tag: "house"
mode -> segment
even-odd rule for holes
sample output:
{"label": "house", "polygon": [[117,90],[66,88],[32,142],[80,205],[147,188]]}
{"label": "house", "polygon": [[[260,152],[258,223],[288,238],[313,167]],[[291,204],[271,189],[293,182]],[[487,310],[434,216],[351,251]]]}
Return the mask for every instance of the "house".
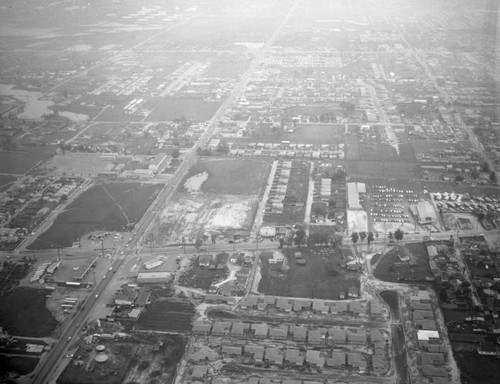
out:
{"label": "house", "polygon": [[322,344],[325,336],[325,333],[322,334],[321,330],[315,329],[313,330],[309,330],[308,333],[308,344],[315,345],[317,345]]}
{"label": "house", "polygon": [[422,303],[418,301],[411,301],[411,306],[413,310],[423,310],[432,311],[432,307],[431,303]]}
{"label": "house", "polygon": [[244,309],[248,309],[257,307],[258,301],[258,296],[250,296],[243,298],[240,302],[240,308]]}
{"label": "house", "polygon": [[228,304],[233,304],[236,302],[235,298],[221,295],[213,294],[207,294],[205,297],[205,301],[212,302],[220,302]]}
{"label": "house", "polygon": [[325,363],[325,358],[321,356],[321,352],[320,351],[308,350],[306,353],[305,361],[311,365],[311,366],[315,366],[319,368],[323,367]]}
{"label": "house", "polygon": [[200,267],[209,267],[211,262],[212,262],[212,256],[210,255],[200,255],[198,258],[198,263]]}
{"label": "house", "polygon": [[259,303],[258,301],[257,308],[259,310],[266,310],[268,306],[275,306],[276,304],[276,297],[272,296],[264,296],[263,300],[262,297]]}
{"label": "house", "polygon": [[222,353],[229,355],[231,355],[240,356],[242,353],[242,348],[241,346],[237,346],[226,345],[222,346]]}
{"label": "house", "polygon": [[292,305],[287,298],[278,298],[276,303],[276,307],[280,310],[287,312],[291,312],[292,310]]}
{"label": "house", "polygon": [[281,325],[277,327],[270,328],[269,333],[269,337],[272,339],[279,340],[283,340],[287,338],[288,336],[289,326],[287,325]]}
{"label": "house", "polygon": [[207,361],[214,361],[218,359],[219,358],[219,354],[215,351],[209,348],[203,348],[189,355],[189,360],[196,362],[209,360]]}
{"label": "house", "polygon": [[252,323],[251,328],[254,333],[254,337],[262,339],[267,338],[268,332],[268,328],[269,328],[267,324],[253,324]]}
{"label": "house", "polygon": [[319,312],[323,314],[328,314],[329,312],[329,305],[326,304],[325,301],[321,300],[313,300],[312,305],[312,310],[316,312]]}
{"label": "house", "polygon": [[433,379],[433,378],[438,377],[448,377],[448,373],[446,369],[443,367],[436,367],[428,365],[423,365],[422,368],[422,373],[425,377]]}
{"label": "house", "polygon": [[417,301],[421,303],[430,303],[431,301],[430,294],[428,291],[420,290],[418,292],[413,295],[412,296],[410,299],[413,303],[413,301]]}
{"label": "house", "polygon": [[424,365],[441,366],[445,364],[445,358],[444,354],[440,353],[421,352],[420,355],[421,360],[421,364]]}
{"label": "house", "polygon": [[348,303],[346,302],[332,302],[330,306],[330,312],[333,314],[341,315],[347,313],[348,311]]}
{"label": "house", "polygon": [[377,301],[373,300],[371,301],[370,302],[370,314],[375,317],[378,317],[382,315],[384,310],[384,307]]}
{"label": "house", "polygon": [[193,367],[192,378],[197,379],[204,379],[208,373],[209,367],[208,365],[197,365]]}
{"label": "house", "polygon": [[253,356],[254,360],[258,361],[262,361],[264,356],[265,348],[261,346],[249,345],[245,345],[244,350],[244,352]]}
{"label": "house", "polygon": [[250,326],[250,324],[249,323],[237,322],[233,322],[231,328],[230,335],[237,338],[243,338],[245,333],[249,330]]}
{"label": "house", "polygon": [[380,329],[371,329],[369,333],[370,337],[371,343],[374,344],[377,342],[385,341],[384,336]]}
{"label": "house", "polygon": [[425,350],[429,350],[429,345],[435,344],[439,344],[440,340],[439,332],[438,331],[426,330],[418,330],[417,333],[417,339],[419,347],[420,348]]}
{"label": "house", "polygon": [[353,314],[354,316],[358,316],[361,314],[365,313],[365,309],[361,303],[357,301],[355,301],[350,303],[349,302],[348,309],[349,307],[349,312]]}
{"label": "house", "polygon": [[304,357],[300,352],[298,349],[286,349],[285,353],[285,357],[284,359],[292,365],[299,366],[303,365],[304,361]]}
{"label": "house", "polygon": [[416,320],[414,321],[415,325],[418,329],[427,330],[437,330],[437,328],[436,324],[434,320],[429,320],[425,319],[423,320]]}
{"label": "house", "polygon": [[293,300],[293,311],[296,312],[304,310],[309,310],[311,307],[311,301],[309,300]]}
{"label": "house", "polygon": [[358,298],[359,296],[359,289],[356,287],[349,287],[348,290],[348,297],[353,298]]}
{"label": "house", "polygon": [[223,336],[228,332],[231,326],[231,322],[215,322],[213,325],[211,334],[213,335],[211,336],[219,336],[217,337]]}
{"label": "house", "polygon": [[365,371],[367,366],[367,364],[360,353],[352,353],[348,352],[347,355],[347,365],[351,367],[360,371]]}
{"label": "house", "polygon": [[366,344],[366,333],[363,331],[358,332],[360,333],[356,333],[348,332],[347,335],[348,342],[349,344],[362,345]]}
{"label": "house", "polygon": [[335,328],[332,328],[328,329],[328,340],[334,344],[346,344],[347,336],[345,330]]}
{"label": "house", "polygon": [[326,365],[329,367],[337,369],[341,369],[345,368],[346,364],[346,356],[345,352],[342,352],[332,351],[331,356],[331,358],[327,358],[326,361]]}
{"label": "house", "polygon": [[193,333],[203,335],[209,335],[212,328],[212,324],[211,323],[198,321],[193,324]]}
{"label": "house", "polygon": [[433,315],[432,311],[418,310],[414,310],[413,313],[413,320],[426,320],[433,319],[434,317],[434,313]]}
{"label": "house", "polygon": [[379,375],[384,373],[387,372],[388,368],[388,363],[386,357],[382,355],[376,354],[377,355],[373,355],[372,360],[373,371],[374,373]]}
{"label": "house", "polygon": [[307,337],[307,328],[306,328],[302,326],[291,326],[290,329],[290,331],[293,336],[294,341],[299,342],[305,342]]}
{"label": "house", "polygon": [[279,348],[266,348],[265,353],[265,357],[264,357],[268,362],[273,364],[280,365],[283,363],[283,359],[284,357]]}

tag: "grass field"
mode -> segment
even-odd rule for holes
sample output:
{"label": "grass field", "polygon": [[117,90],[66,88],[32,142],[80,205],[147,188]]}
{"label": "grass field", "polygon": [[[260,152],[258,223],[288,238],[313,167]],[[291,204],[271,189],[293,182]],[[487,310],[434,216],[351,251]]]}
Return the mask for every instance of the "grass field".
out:
{"label": "grass field", "polygon": [[30,249],[46,249],[71,246],[74,241],[78,241],[81,236],[96,230],[115,231],[122,231],[126,230],[139,221],[156,196],[162,185],[125,182],[127,183],[110,183],[97,185],[84,192],[57,217],[51,227],[46,231],[29,246]]}
{"label": "grass field", "polygon": [[189,301],[175,298],[170,299],[160,299],[155,301],[144,310],[137,322],[136,329],[172,332],[188,332],[192,329],[191,319],[194,314],[194,307]]}
{"label": "grass field", "polygon": [[[318,248],[314,249],[304,248],[298,249],[294,248],[284,250],[284,253],[287,258],[290,269],[284,273],[281,269],[281,263],[275,264],[268,264],[269,256],[261,256],[262,264],[261,272],[262,276],[259,287],[259,292],[268,295],[272,295],[309,298],[326,299],[339,299],[341,291],[345,292],[350,287],[359,287],[359,274],[354,272],[347,272],[339,267],[339,263],[343,262],[342,255],[330,248]],[[301,252],[306,264],[302,266],[297,264],[294,256],[295,252]]]}
{"label": "grass field", "polygon": [[49,146],[44,147],[38,147],[15,151],[0,151],[0,173],[24,174],[39,162],[48,158],[55,152],[54,148]]}
{"label": "grass field", "polygon": [[189,98],[182,98],[166,97],[159,101],[146,120],[147,122],[164,121],[170,121],[183,118],[189,120],[202,121],[209,120],[219,108],[221,104],[214,102],[207,102],[200,99]]}
{"label": "grass field", "polygon": [[345,127],[344,125],[326,124],[298,124],[294,132],[292,133],[284,133],[283,139],[286,140],[297,143],[322,144],[335,144],[344,142],[344,136]]}
{"label": "grass field", "polygon": [[57,322],[45,306],[46,298],[46,292],[42,290],[27,288],[17,288],[0,297],[0,324],[6,332],[12,335],[30,337],[47,337],[53,332],[57,324]]}
{"label": "grass field", "polygon": [[[395,282],[408,281],[421,282],[426,281],[426,278],[432,278],[433,275],[429,265],[429,258],[424,243],[410,243],[399,246],[395,246],[382,257],[380,258],[374,271],[375,277],[384,281]],[[407,256],[411,259],[407,262],[401,262],[398,253],[402,257]]]}
{"label": "grass field", "polygon": [[257,160],[241,159],[233,160],[217,160],[199,161],[189,172],[187,178],[203,172],[208,172],[208,179],[201,185],[201,191],[219,194],[229,194],[233,195],[248,194],[257,194],[260,190],[267,178],[267,174],[270,167],[269,163]]}

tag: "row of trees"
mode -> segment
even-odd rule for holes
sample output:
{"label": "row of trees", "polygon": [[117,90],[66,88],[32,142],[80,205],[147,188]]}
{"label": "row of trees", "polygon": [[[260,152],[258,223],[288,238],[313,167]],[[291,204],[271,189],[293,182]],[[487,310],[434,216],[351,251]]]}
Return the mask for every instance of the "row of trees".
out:
{"label": "row of trees", "polygon": [[[359,241],[361,241],[361,244],[366,238],[369,246],[372,241],[374,241],[374,236],[373,232],[369,232],[368,234],[365,232],[353,232],[351,236],[351,241],[352,239],[353,244],[355,244]],[[388,233],[388,237],[390,240],[395,239],[399,244],[399,241],[403,239],[404,233],[401,229],[397,229],[394,233],[390,232]],[[374,235],[378,238],[378,232]]]}

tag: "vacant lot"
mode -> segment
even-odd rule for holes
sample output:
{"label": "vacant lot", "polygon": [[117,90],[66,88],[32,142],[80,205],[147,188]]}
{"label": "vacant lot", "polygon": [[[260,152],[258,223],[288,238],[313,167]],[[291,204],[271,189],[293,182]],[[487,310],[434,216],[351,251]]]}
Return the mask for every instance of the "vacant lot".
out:
{"label": "vacant lot", "polygon": [[[194,259],[189,269],[182,274],[179,279],[179,284],[184,286],[203,289],[206,290],[214,283],[224,280],[228,275],[228,271],[227,267],[216,269],[212,269],[208,267],[199,267],[198,259]],[[216,258],[216,263],[218,266],[226,264],[228,254],[219,254]]]}
{"label": "vacant lot", "polygon": [[[378,261],[374,274],[376,278],[386,281],[394,282],[405,281],[426,281],[427,278],[433,277],[429,264],[429,258],[424,243],[411,243],[406,245],[395,246],[383,256]],[[401,261],[408,257],[409,261]]]}
{"label": "vacant lot", "polygon": [[220,107],[221,103],[211,102],[207,102],[200,99],[188,98],[182,98],[166,97],[161,99],[153,110],[146,119],[147,122],[166,121],[172,121],[178,119],[183,119],[199,121],[205,121],[210,119]]}
{"label": "vacant lot", "polygon": [[217,160],[199,161],[189,172],[187,178],[204,172],[208,172],[208,178],[201,186],[200,190],[204,192],[238,195],[245,194],[257,194],[260,190],[267,178],[267,174],[271,165],[263,161],[247,159],[236,159],[234,160]]}
{"label": "vacant lot", "polygon": [[192,327],[191,321],[194,314],[194,307],[189,301],[175,298],[170,298],[166,299],[159,299],[157,300],[147,307],[138,320],[136,328],[143,330],[163,331],[176,332],[189,332]]}
{"label": "vacant lot", "polygon": [[52,174],[60,176],[80,176],[84,177],[91,176],[96,176],[100,173],[105,171],[110,162],[100,158],[100,154],[92,153],[78,153],[66,152],[68,153],[55,155],[50,159],[41,165],[41,168],[48,171]]}
{"label": "vacant lot", "polygon": [[71,246],[74,241],[78,241],[82,236],[93,231],[101,230],[108,231],[123,231],[129,229],[140,220],[144,213],[150,205],[161,188],[161,185],[134,183],[108,183],[95,186],[84,192],[58,216],[52,226],[30,245],[29,249],[46,249]]}
{"label": "vacant lot", "polygon": [[310,144],[335,144],[344,142],[345,125],[323,124],[298,124],[296,127],[295,132],[291,133],[284,133],[283,138],[292,142]]}
{"label": "vacant lot", "polygon": [[47,292],[42,290],[27,288],[17,288],[0,297],[0,324],[6,332],[12,335],[30,337],[45,337],[50,335],[55,329],[57,322],[53,317],[45,305]]}
{"label": "vacant lot", "polygon": [[[282,263],[269,264],[269,256],[261,255],[262,265],[261,272],[262,276],[259,287],[259,292],[268,295],[326,299],[339,299],[341,292],[345,292],[350,287],[359,287],[359,274],[354,272],[348,272],[340,268],[340,264],[344,261],[342,255],[330,248],[319,248],[313,249],[297,248],[288,249],[283,252],[288,259],[289,271],[282,267]],[[295,260],[295,252],[300,252],[305,260],[305,265],[298,265]]]}
{"label": "vacant lot", "polygon": [[54,148],[49,146],[41,147],[30,148],[26,150],[10,151],[0,151],[0,173],[23,174],[29,170],[42,160],[45,160],[51,156],[54,152]]}

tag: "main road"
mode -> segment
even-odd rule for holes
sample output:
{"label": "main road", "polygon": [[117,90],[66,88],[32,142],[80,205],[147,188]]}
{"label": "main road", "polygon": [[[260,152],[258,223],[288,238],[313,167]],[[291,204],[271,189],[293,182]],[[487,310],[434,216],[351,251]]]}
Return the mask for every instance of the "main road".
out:
{"label": "main road", "polygon": [[[275,31],[269,38],[262,49],[258,51],[238,83],[212,118],[206,125],[205,131],[188,153],[170,181],[162,189],[133,231],[132,238],[128,244],[119,248],[116,253],[125,252],[113,264],[111,268],[116,272],[121,266],[126,258],[138,251],[143,240],[155,222],[155,218],[170,200],[182,179],[195,162],[197,158],[197,150],[208,142],[215,131],[221,119],[232,104],[238,99],[245,88],[250,77],[261,63],[263,58],[267,55],[278,35],[298,5],[298,0],[285,16]],[[98,283],[92,294],[86,301],[79,313],[69,322],[62,332],[61,338],[47,354],[34,373],[33,384],[46,384],[52,376],[58,361],[68,346],[68,343],[78,337],[80,330],[91,311],[99,296],[113,279],[115,273],[108,273],[104,279]],[[140,46],[145,42],[166,32],[162,32],[133,47],[126,50],[129,51]],[[101,65],[110,60],[111,58],[96,65]],[[64,82],[53,88],[61,86]]]}

